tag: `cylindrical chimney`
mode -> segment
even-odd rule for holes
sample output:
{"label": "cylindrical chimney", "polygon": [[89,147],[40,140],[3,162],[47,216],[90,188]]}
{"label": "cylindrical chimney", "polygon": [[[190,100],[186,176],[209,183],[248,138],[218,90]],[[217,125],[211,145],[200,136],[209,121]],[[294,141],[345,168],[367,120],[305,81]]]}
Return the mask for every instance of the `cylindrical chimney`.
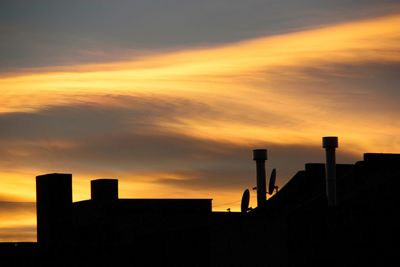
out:
{"label": "cylindrical chimney", "polygon": [[323,137],[322,142],[326,152],[326,194],[328,202],[328,206],[332,206],[330,207],[336,206],[336,162],[335,151],[338,146],[338,137],[330,136],[328,137]]}
{"label": "cylindrical chimney", "polygon": [[261,206],[266,203],[266,175],[265,162],[267,159],[267,150],[265,149],[256,149],[254,150],[253,151],[253,158],[256,162],[257,184],[257,206]]}

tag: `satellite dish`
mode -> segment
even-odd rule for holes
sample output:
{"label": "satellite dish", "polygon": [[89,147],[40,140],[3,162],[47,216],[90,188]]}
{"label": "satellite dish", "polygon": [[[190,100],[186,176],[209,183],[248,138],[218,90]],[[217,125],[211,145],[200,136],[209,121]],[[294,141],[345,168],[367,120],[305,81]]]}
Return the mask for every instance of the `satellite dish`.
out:
{"label": "satellite dish", "polygon": [[276,175],[276,171],[275,167],[272,171],[269,183],[268,194],[272,195],[274,190],[276,187],[275,188]]}
{"label": "satellite dish", "polygon": [[248,189],[246,189],[243,194],[241,204],[241,211],[242,213],[246,213],[249,209],[249,207],[250,193]]}

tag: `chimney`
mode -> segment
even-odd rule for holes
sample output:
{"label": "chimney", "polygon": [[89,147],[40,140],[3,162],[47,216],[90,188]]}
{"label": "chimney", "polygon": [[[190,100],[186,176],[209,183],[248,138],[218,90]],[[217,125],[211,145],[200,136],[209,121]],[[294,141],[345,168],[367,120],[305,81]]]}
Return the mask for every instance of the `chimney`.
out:
{"label": "chimney", "polygon": [[118,180],[116,179],[97,179],[91,181],[91,200],[95,201],[104,202],[113,201],[118,200]]}
{"label": "chimney", "polygon": [[323,137],[322,141],[323,145],[323,148],[325,148],[326,156],[326,194],[328,202],[328,206],[332,207],[336,206],[336,164],[335,151],[338,146],[338,137],[330,136],[326,137]]}
{"label": "chimney", "polygon": [[266,175],[265,162],[267,159],[267,150],[265,149],[257,149],[253,150],[253,158],[256,162],[257,184],[257,206],[259,207],[265,204],[266,202]]}
{"label": "chimney", "polygon": [[37,220],[37,237],[38,243],[44,246],[51,246],[65,244],[69,242],[71,236],[72,218],[72,174],[64,174],[54,173],[50,174],[40,175],[36,177],[36,198]]}

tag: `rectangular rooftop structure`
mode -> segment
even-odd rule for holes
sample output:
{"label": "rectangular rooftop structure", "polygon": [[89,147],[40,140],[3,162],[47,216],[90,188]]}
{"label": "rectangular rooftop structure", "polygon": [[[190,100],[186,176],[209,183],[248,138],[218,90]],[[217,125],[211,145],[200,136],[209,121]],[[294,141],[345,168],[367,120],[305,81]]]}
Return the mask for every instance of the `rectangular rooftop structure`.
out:
{"label": "rectangular rooftop structure", "polygon": [[364,156],[364,161],[369,162],[383,162],[387,163],[400,162],[400,154],[382,153],[365,153]]}
{"label": "rectangular rooftop structure", "polygon": [[116,179],[97,179],[91,181],[91,200],[96,201],[113,201],[118,200],[118,180]]}
{"label": "rectangular rooftop structure", "polygon": [[38,242],[42,244],[49,245],[59,242],[59,240],[67,240],[70,235],[71,227],[72,197],[72,174],[66,174],[54,173],[50,174],[40,175],[36,177],[36,196],[37,218],[37,234]]}

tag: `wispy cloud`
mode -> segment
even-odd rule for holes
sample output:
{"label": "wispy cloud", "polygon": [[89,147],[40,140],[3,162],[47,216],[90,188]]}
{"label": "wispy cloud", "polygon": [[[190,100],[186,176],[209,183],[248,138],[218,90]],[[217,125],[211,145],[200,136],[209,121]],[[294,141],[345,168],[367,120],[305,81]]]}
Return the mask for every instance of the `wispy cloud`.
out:
{"label": "wispy cloud", "polygon": [[[338,113],[336,107],[345,103],[362,102],[352,98],[361,98],[363,103],[366,95],[370,97],[383,88],[373,88],[372,92],[356,86],[345,91],[329,86],[329,82],[342,79],[346,73],[346,66],[370,64],[392,64],[396,69],[400,59],[398,51],[400,16],[392,16],[364,21],[345,24],[301,32],[262,38],[214,48],[180,52],[119,63],[67,67],[62,71],[49,72],[1,78],[0,85],[5,88],[2,98],[2,112],[38,110],[50,105],[74,103],[79,100],[84,101],[99,96],[114,94],[143,96],[156,95],[160,101],[177,96],[190,100],[199,100],[219,111],[220,116],[200,119],[183,115],[179,123],[159,122],[168,127],[188,128],[188,133],[219,138],[235,133],[229,137],[238,141],[249,138],[262,139],[265,132],[269,132],[271,137],[278,141],[285,142],[298,140],[305,141],[307,137],[321,134],[316,129],[325,129],[329,132],[338,129],[327,123],[327,116]],[[349,108],[346,112],[349,121],[343,121],[339,127],[348,133],[364,127],[354,122],[359,120],[356,113]],[[327,73],[339,76],[323,80],[317,77]],[[303,135],[297,130],[300,124],[308,130]],[[271,124],[278,121],[281,125],[273,130]],[[107,97],[102,97],[99,104],[107,104]],[[234,121],[225,119],[234,116],[240,119]],[[287,119],[276,120],[277,114]],[[263,127],[263,121],[268,123],[268,127]],[[367,75],[359,79],[369,79]],[[393,130],[386,127],[384,131]]]}

